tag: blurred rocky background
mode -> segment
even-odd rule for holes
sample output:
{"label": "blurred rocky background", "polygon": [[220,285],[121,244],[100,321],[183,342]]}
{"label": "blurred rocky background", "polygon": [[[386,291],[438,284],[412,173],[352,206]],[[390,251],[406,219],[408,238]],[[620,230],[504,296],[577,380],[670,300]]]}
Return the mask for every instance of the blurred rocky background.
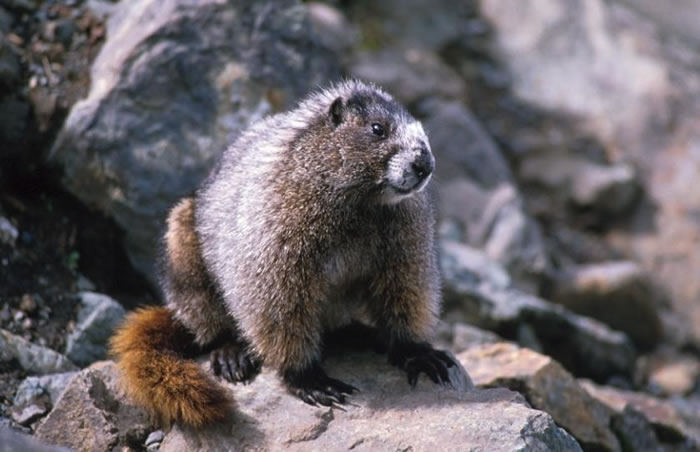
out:
{"label": "blurred rocky background", "polygon": [[[411,0],[302,2],[289,0],[84,0],[0,0],[0,443],[14,450],[189,450],[252,449],[465,450],[505,450],[692,451],[700,441],[700,1],[606,0]],[[330,373],[346,373],[362,391],[348,411],[314,409],[281,395],[275,379],[266,373],[247,389],[235,388],[241,415],[228,427],[198,434],[177,429],[164,433],[121,396],[113,364],[106,360],[106,341],[128,308],[159,301],[153,268],[166,210],[198,185],[227,143],[252,121],[289,108],[307,92],[345,75],[383,85],[425,123],[438,164],[434,183],[440,219],[439,234],[445,305],[436,342],[453,351],[470,375],[476,388],[458,394],[423,383],[408,396],[398,373],[370,354],[330,362]]]}

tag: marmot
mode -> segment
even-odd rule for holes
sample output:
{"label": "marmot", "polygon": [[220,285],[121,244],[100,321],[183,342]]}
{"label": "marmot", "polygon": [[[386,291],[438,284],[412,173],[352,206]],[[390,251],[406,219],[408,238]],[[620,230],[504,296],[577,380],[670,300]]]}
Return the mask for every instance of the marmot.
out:
{"label": "marmot", "polygon": [[324,333],[359,324],[375,328],[388,353],[389,362],[407,371],[409,383],[414,386],[421,371],[437,383],[448,382],[448,368],[456,364],[450,356],[427,343],[437,321],[440,304],[440,284],[433,239],[434,213],[425,187],[434,168],[434,159],[423,126],[385,91],[375,86],[351,79],[310,95],[293,110],[268,117],[252,125],[225,152],[222,159],[194,196],[183,200],[170,211],[164,240],[163,283],[166,306],[145,308],[129,315],[110,343],[131,397],[167,423],[177,420],[197,427],[226,417],[231,401],[229,394],[188,358],[209,348],[213,373],[235,383],[251,381],[263,365],[276,369],[287,388],[306,403],[332,406],[344,403],[356,388],[326,375],[321,364]]}

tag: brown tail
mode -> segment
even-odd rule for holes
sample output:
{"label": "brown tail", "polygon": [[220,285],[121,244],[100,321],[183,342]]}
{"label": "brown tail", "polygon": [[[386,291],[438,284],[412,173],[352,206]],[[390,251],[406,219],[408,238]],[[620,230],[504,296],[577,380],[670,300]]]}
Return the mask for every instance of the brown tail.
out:
{"label": "brown tail", "polygon": [[167,425],[175,421],[198,427],[227,418],[233,405],[230,395],[201,369],[198,364],[185,358],[185,351],[193,349],[193,337],[174,317],[168,309],[161,307],[148,307],[136,311],[130,314],[111,340],[111,352],[116,358],[127,393],[137,404],[146,408],[161,421]]}

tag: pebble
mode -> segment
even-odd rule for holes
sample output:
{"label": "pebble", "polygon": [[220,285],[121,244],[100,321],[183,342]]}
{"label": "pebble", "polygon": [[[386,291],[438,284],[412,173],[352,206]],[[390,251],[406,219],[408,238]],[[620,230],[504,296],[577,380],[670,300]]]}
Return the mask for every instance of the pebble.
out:
{"label": "pebble", "polygon": [[13,420],[19,424],[25,426],[29,425],[48,412],[48,407],[37,404],[32,404],[19,410],[13,411],[12,416]]}
{"label": "pebble", "polygon": [[38,304],[32,295],[28,294],[24,294],[21,299],[20,304],[20,309],[26,313],[32,313],[36,311]]}
{"label": "pebble", "polygon": [[19,235],[17,228],[5,217],[0,217],[0,242],[6,244],[13,245],[17,239]]}
{"label": "pebble", "polygon": [[159,450],[160,445],[164,438],[164,432],[161,430],[156,430],[158,431],[151,432],[148,436],[145,442],[145,445],[148,451],[151,452]]}

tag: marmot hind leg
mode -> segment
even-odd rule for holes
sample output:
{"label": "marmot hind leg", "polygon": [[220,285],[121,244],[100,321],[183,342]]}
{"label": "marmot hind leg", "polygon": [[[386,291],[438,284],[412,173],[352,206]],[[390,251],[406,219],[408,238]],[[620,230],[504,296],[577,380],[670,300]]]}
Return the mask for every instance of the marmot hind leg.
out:
{"label": "marmot hind leg", "polygon": [[165,251],[163,257],[163,283],[167,305],[177,319],[194,335],[195,341],[204,350],[210,350],[210,363],[214,374],[234,383],[252,381],[261,370],[262,360],[252,353],[250,345],[238,334],[235,321],[226,310],[222,299],[213,283],[202,258],[200,243],[195,227],[195,200],[191,198],[184,198],[169,212],[165,237]]}

